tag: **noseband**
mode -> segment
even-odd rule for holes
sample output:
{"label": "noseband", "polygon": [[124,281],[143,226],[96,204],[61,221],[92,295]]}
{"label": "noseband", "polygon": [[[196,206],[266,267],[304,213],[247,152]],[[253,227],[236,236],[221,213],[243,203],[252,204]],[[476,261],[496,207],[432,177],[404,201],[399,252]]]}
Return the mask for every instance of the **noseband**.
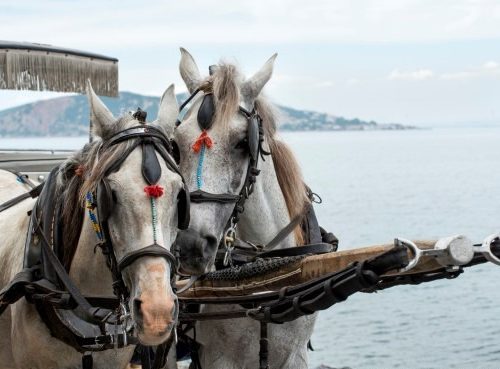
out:
{"label": "noseband", "polygon": [[[244,212],[244,204],[253,191],[256,178],[259,174],[258,163],[259,157],[265,160],[264,156],[271,155],[263,148],[264,136],[264,131],[261,117],[255,108],[249,111],[239,105],[238,112],[247,120],[247,139],[249,156],[249,160],[245,177],[242,188],[238,194],[225,193],[219,194],[215,194],[204,191],[200,189],[190,192],[190,202],[195,203],[214,202],[222,204],[235,204],[228,222],[225,228],[225,235],[221,242],[226,249],[226,254],[224,258],[224,264],[227,266],[235,237],[235,228],[240,219],[240,215]],[[203,130],[209,129],[213,123],[213,117],[215,113],[213,94],[210,92],[204,92],[205,94],[197,116],[199,126]],[[198,87],[180,107],[181,112],[185,107],[202,89]],[[177,127],[182,123],[179,119],[176,123]]]}
{"label": "noseband", "polygon": [[[148,256],[162,257],[170,264],[172,276],[177,269],[177,258],[166,248],[158,244],[156,239],[155,216],[153,211],[153,230],[155,235],[153,244],[125,254],[121,259],[117,261],[110,235],[108,219],[112,215],[115,205],[115,197],[106,177],[118,170],[129,155],[140,145],[142,150],[142,176],[148,185],[155,185],[161,177],[161,167],[155,152],[158,152],[167,164],[168,168],[176,173],[182,178],[183,186],[178,198],[178,227],[185,230],[189,224],[189,198],[184,179],[172,157],[172,145],[165,135],[157,128],[150,126],[146,126],[145,122],[140,126],[135,126],[119,132],[103,143],[101,153],[115,145],[132,139],[136,140],[119,159],[106,172],[104,177],[98,185],[96,191],[87,195],[89,214],[99,241],[96,247],[100,248],[105,256],[113,277],[113,290],[116,296],[123,300],[127,298],[129,293],[123,281],[122,274],[123,269],[130,265],[140,258]],[[97,209],[97,218],[92,210]],[[153,209],[156,204],[152,203]]]}

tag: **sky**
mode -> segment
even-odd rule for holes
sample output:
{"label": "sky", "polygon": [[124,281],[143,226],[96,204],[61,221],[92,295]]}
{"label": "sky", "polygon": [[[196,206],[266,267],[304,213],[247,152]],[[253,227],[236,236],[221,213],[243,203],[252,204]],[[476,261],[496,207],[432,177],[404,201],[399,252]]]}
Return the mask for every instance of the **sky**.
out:
{"label": "sky", "polygon": [[[9,41],[37,42],[99,53],[119,58],[120,90],[160,96],[170,83],[175,83],[177,93],[186,90],[178,71],[179,47],[185,47],[195,58],[201,71],[208,73],[208,66],[223,60],[237,63],[247,77],[256,72],[273,53],[278,52],[273,77],[264,90],[273,102],[299,109],[315,110],[349,118],[358,118],[385,123],[413,124],[422,126],[461,123],[500,123],[500,0],[308,0],[262,0],[242,1],[230,0],[150,1],[0,0],[0,38]],[[62,94],[0,90],[0,109]]]}

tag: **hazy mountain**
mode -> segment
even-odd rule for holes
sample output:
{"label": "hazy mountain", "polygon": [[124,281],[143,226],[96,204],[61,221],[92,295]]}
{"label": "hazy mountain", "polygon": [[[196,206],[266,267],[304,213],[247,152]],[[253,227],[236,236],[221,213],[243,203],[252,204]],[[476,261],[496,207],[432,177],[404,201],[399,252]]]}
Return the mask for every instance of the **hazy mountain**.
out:
{"label": "hazy mountain", "polygon": [[[89,115],[87,97],[83,95],[76,95],[40,101],[0,111],[0,136],[76,136],[88,134]],[[397,124],[378,124],[372,121],[367,122],[356,119],[349,120],[324,113],[298,110],[287,107],[280,106],[281,123],[280,128],[285,130],[353,130],[394,129],[406,129],[413,128]],[[146,96],[128,92],[121,92],[119,98],[103,98],[104,102],[116,116],[139,107],[147,112],[150,120],[156,118],[158,110],[159,97]],[[178,95],[178,99],[184,99],[186,95]]]}

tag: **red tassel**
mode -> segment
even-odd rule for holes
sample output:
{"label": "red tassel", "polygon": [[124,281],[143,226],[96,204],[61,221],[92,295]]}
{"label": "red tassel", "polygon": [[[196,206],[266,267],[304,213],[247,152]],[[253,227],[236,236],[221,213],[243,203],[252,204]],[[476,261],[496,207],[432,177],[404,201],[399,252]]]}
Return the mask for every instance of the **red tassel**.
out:
{"label": "red tassel", "polygon": [[208,148],[210,149],[213,145],[213,141],[212,140],[208,135],[205,129],[200,135],[196,140],[192,147],[193,150],[196,154],[200,151],[203,144]]}
{"label": "red tassel", "polygon": [[85,166],[81,164],[79,165],[75,168],[74,172],[76,176],[82,177],[85,171]]}
{"label": "red tassel", "polygon": [[144,188],[144,192],[150,197],[156,198],[161,197],[164,193],[164,189],[162,186],[156,185],[151,185],[149,186],[145,186]]}

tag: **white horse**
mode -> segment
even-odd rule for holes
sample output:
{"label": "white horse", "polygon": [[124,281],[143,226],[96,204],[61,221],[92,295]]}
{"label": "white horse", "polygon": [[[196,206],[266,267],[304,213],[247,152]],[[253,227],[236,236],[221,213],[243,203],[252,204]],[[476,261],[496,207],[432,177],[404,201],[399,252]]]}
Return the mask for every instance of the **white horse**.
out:
{"label": "white horse", "polygon": [[[215,107],[213,125],[206,131],[212,142],[200,136],[202,132],[197,116],[203,101],[204,93],[198,94],[178,127],[174,130],[174,138],[179,148],[181,170],[190,188],[196,188],[214,194],[239,194],[244,184],[249,158],[248,118],[238,110],[241,105],[247,112],[257,111],[262,118],[265,135],[264,149],[273,153],[264,160],[259,160],[258,167],[261,171],[258,176],[252,193],[246,202],[237,227],[237,236],[252,243],[265,245],[297,215],[302,212],[309,201],[299,167],[290,150],[276,138],[275,116],[270,106],[261,95],[261,91],[271,76],[276,55],[270,58],[258,72],[249,79],[245,79],[232,64],[220,64],[212,68],[212,75],[207,78],[202,77],[192,56],[186,50],[181,49],[180,73],[191,94],[201,86],[205,92],[213,92]],[[259,322],[247,318],[242,319],[198,322],[196,329],[196,339],[201,344],[200,357],[202,368],[233,369],[249,368],[254,369],[259,367]],[[201,274],[212,269],[216,250],[223,236],[235,204],[204,202],[192,204],[190,229],[179,233],[178,239],[181,249],[188,249],[194,256],[191,260],[181,260],[181,266],[188,274]],[[313,330],[315,314],[279,325],[270,325],[268,329],[270,368],[307,368],[307,345]],[[298,226],[293,233],[280,242],[275,249],[303,244],[304,235]],[[204,311],[227,310],[242,308],[238,306],[213,306],[204,306]],[[201,139],[205,144],[204,153],[193,151],[193,144]],[[169,104],[177,108],[177,102],[170,98]]]}
{"label": "white horse", "polygon": [[[157,184],[164,188],[165,194],[157,199],[156,237],[153,236],[150,200],[144,192],[146,182],[141,174],[142,156],[140,146],[135,148],[128,156],[117,171],[107,175],[107,169],[118,159],[122,157],[134,139],[100,150],[106,140],[118,132],[133,126],[141,124],[129,114],[117,120],[94,93],[89,84],[88,92],[93,128],[94,141],[76,153],[61,166],[57,173],[57,195],[61,202],[67,228],[75,232],[64,235],[66,240],[64,253],[69,259],[64,260],[72,280],[84,295],[97,296],[113,296],[111,275],[104,256],[94,248],[98,241],[90,220],[84,210],[85,193],[95,190],[97,184],[106,175],[116,201],[108,221],[111,238],[117,261],[129,253],[153,244],[157,239],[157,244],[169,249],[177,234],[177,197],[183,186],[182,177],[172,171],[157,152],[162,174]],[[41,319],[34,305],[23,298],[8,308],[0,318],[0,367],[5,368],[81,368],[82,355],[64,342],[52,337],[47,326]],[[130,295],[129,307],[139,340],[146,345],[157,345],[165,341],[170,335],[177,317],[177,299],[172,290],[170,265],[162,256],[144,256],[123,269],[122,276]],[[0,288],[4,287],[23,267],[24,245],[28,229],[29,218],[26,213],[33,208],[34,200],[26,200],[0,213]],[[131,358],[134,345],[126,348],[93,353],[94,368],[124,368]],[[27,191],[26,186],[19,183],[13,173],[0,170],[0,203]],[[172,115],[166,106],[160,106],[160,112],[155,126],[160,129],[168,128],[172,122],[165,121],[165,117]],[[164,93],[173,97],[173,86]],[[73,227],[82,220],[82,227]]]}

